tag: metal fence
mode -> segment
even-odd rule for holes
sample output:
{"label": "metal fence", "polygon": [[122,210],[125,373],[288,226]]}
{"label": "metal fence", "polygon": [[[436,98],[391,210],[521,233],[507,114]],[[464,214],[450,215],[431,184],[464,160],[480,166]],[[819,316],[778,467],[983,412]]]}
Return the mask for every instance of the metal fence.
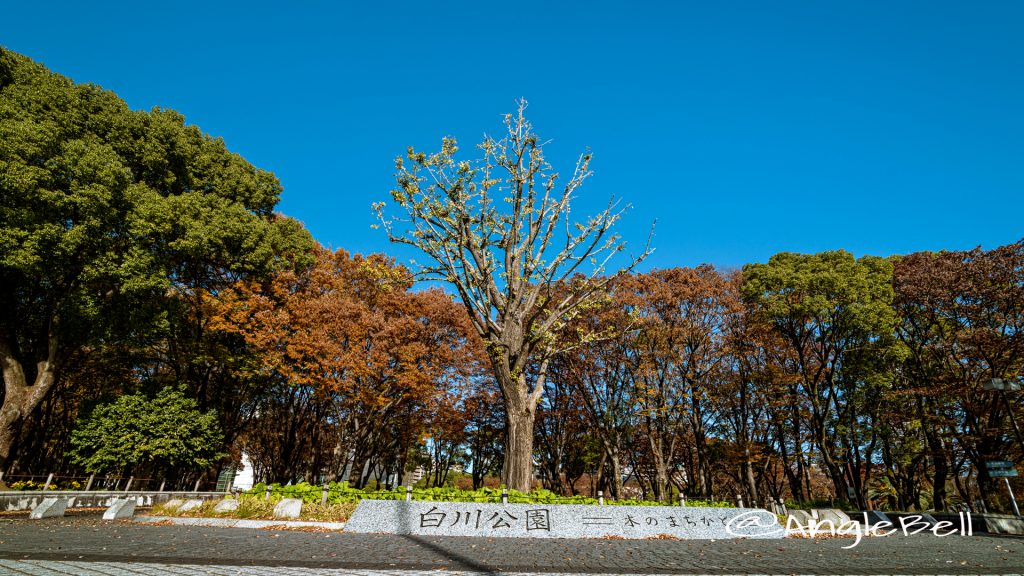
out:
{"label": "metal fence", "polygon": [[43,491],[54,490],[77,491],[150,491],[160,492],[174,490],[179,491],[184,490],[198,491],[202,487],[213,490],[213,483],[205,481],[201,478],[187,485],[181,480],[170,480],[161,478],[129,477],[94,474],[83,476],[64,475],[53,473],[42,475],[29,475],[5,474],[0,471],[0,482],[6,483],[9,490],[20,491]]}

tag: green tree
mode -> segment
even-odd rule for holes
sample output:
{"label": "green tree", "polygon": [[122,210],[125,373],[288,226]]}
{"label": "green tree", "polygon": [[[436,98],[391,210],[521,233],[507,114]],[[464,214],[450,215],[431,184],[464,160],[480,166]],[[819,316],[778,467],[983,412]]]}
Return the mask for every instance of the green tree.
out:
{"label": "green tree", "polygon": [[202,412],[195,401],[174,388],[164,388],[152,400],[140,395],[124,395],[113,403],[99,406],[72,432],[72,460],[90,473],[136,471],[143,469],[162,474],[181,469],[200,471],[214,465],[224,454],[217,451],[222,441],[215,411]]}
{"label": "green tree", "polygon": [[115,95],[94,85],[76,84],[15,53],[0,48],[0,360],[4,383],[0,413],[0,470],[5,468],[23,422],[54,386],[72,354],[86,348],[123,340],[145,341],[147,334],[165,329],[167,302],[199,290],[213,291],[243,276],[267,273],[285,262],[281,255],[307,253],[312,241],[298,223],[272,214],[281,189],[278,179],[227,150],[222,140],[208,137],[173,110],[133,111]]}
{"label": "green tree", "polygon": [[893,310],[892,263],[886,259],[870,256],[857,259],[844,250],[809,255],[782,253],[772,256],[767,264],[752,264],[744,267],[742,293],[787,344],[794,359],[793,373],[798,377],[801,393],[809,408],[811,438],[833,483],[838,497],[846,498],[848,486],[855,488],[859,499],[863,500],[862,476],[853,471],[865,464],[859,450],[857,429],[864,424],[856,420],[856,415],[874,413],[867,388],[881,385],[885,363],[875,360],[894,354],[892,334],[897,321]]}

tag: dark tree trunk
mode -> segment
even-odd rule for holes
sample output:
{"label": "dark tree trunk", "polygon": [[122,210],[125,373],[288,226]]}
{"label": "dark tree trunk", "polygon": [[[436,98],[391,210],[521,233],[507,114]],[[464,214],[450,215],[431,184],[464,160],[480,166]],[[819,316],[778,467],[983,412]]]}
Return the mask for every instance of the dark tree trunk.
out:
{"label": "dark tree trunk", "polygon": [[533,473],[533,449],[535,412],[531,409],[523,409],[517,410],[509,409],[506,414],[507,440],[504,463],[502,471],[502,480],[507,488],[523,492],[528,492],[532,489]]}
{"label": "dark tree trunk", "polygon": [[938,431],[931,421],[932,415],[928,413],[924,401],[919,398],[918,403],[920,417],[923,424],[923,430],[933,462],[933,508],[938,511],[944,511],[948,508],[946,485],[950,473],[947,452]]}
{"label": "dark tree trunk", "polygon": [[499,357],[492,357],[492,361],[505,404],[505,451],[502,472],[502,482],[508,489],[526,493],[531,491],[533,486],[533,463],[536,411],[546,374],[546,363],[543,363],[536,376],[537,380],[534,384],[533,393],[524,373],[512,374]]}
{"label": "dark tree trunk", "polygon": [[747,501],[751,506],[759,500],[759,496],[754,471],[751,452],[748,445],[744,445],[744,461],[742,466],[743,478],[747,494]]}
{"label": "dark tree trunk", "polygon": [[779,452],[783,470],[790,489],[791,496],[795,501],[800,502],[804,501],[801,477],[801,471],[798,464],[796,469],[793,468],[789,454],[784,429],[782,423],[776,420],[775,424],[776,432],[778,439]]}
{"label": "dark tree trunk", "polygon": [[56,381],[56,364],[54,360],[56,349],[56,340],[50,341],[49,359],[39,362],[33,385],[28,384],[23,366],[15,357],[5,339],[0,335],[0,366],[2,370],[4,390],[3,402],[0,406],[0,471],[4,471],[8,465],[14,443],[24,420],[43,400]]}
{"label": "dark tree trunk", "polygon": [[624,498],[623,492],[622,469],[619,455],[617,450],[611,450],[608,455],[611,469],[611,477],[610,488],[611,496],[615,499],[620,499]]}

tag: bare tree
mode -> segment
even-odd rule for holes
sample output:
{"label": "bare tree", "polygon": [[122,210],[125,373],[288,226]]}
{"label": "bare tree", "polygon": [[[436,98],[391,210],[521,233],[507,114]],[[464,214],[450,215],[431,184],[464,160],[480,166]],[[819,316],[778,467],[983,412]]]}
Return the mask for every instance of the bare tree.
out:
{"label": "bare tree", "polygon": [[[542,143],[524,116],[526,101],[520,100],[517,113],[504,116],[507,133],[500,141],[486,135],[479,147],[483,157],[475,161],[456,161],[457,144],[453,138],[444,138],[441,151],[430,156],[409,148],[406,159],[396,159],[398,185],[391,195],[403,212],[402,217],[385,216],[383,202],[373,205],[392,242],[411,245],[431,259],[416,270],[420,279],[446,282],[454,286],[478,333],[482,337],[506,406],[506,447],[502,478],[507,487],[525,492],[531,488],[535,414],[552,356],[588,338],[563,339],[559,333],[566,324],[606,294],[606,286],[618,275],[606,273],[612,257],[625,250],[625,243],[611,230],[624,211],[612,199],[604,210],[582,222],[570,220],[570,204],[590,173],[591,154],[581,154],[568,181],[559,185],[559,174],[545,161]],[[619,273],[628,272],[650,253],[649,238],[641,254],[631,257]]]}

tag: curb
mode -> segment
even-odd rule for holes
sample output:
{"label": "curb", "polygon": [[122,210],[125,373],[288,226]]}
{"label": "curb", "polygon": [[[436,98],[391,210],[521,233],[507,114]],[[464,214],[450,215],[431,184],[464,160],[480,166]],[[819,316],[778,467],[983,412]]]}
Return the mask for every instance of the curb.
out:
{"label": "curb", "polygon": [[176,525],[222,527],[259,529],[271,527],[281,527],[285,528],[300,527],[307,527],[320,528],[328,530],[343,530],[345,522],[288,521],[284,520],[263,520],[219,518],[185,517],[151,516],[135,516],[131,521],[143,523],[169,522]]}

